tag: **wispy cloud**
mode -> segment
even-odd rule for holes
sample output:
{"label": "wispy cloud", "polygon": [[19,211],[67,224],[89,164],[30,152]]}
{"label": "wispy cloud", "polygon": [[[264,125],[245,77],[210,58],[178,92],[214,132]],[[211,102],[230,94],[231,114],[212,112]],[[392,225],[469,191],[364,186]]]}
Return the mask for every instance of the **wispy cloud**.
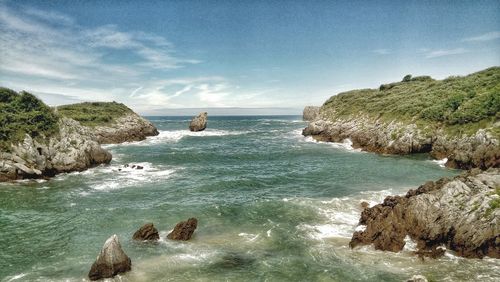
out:
{"label": "wispy cloud", "polygon": [[463,48],[456,48],[454,49],[446,49],[432,50],[427,52],[425,56],[427,58],[434,58],[446,56],[455,55],[466,53],[468,52],[468,50]]}
{"label": "wispy cloud", "polygon": [[495,40],[500,38],[500,31],[494,31],[486,33],[485,33],[481,35],[473,37],[464,38],[462,41],[467,42],[475,42],[488,41]]}
{"label": "wispy cloud", "polygon": [[372,52],[379,55],[387,55],[391,53],[392,52],[388,49],[375,49],[377,50],[373,50]]}

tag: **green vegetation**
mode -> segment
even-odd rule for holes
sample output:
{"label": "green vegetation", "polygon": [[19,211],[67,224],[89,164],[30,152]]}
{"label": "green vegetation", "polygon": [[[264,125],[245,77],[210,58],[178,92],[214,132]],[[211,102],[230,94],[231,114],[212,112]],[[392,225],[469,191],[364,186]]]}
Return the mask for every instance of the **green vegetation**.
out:
{"label": "green vegetation", "polygon": [[[380,89],[364,89],[345,92],[332,97],[322,106],[322,112],[332,119],[353,117],[363,115],[388,121],[395,120],[417,124],[417,126],[444,127],[449,134],[473,134],[480,128],[489,128],[500,119],[500,67],[494,67],[462,77],[455,76],[442,80],[435,80],[428,76],[416,76],[406,75],[401,82],[380,85]],[[490,132],[499,138],[500,133],[498,128],[492,128]]]}
{"label": "green vegetation", "polygon": [[129,113],[133,113],[133,111],[123,104],[115,102],[85,102],[81,103],[61,106],[57,107],[58,114],[79,121],[83,125],[92,127],[109,124],[113,123],[116,119]]}
{"label": "green vegetation", "polygon": [[27,92],[22,92],[18,93],[12,90],[5,88],[0,88],[0,151],[10,151],[10,144],[22,141],[27,133],[34,139],[44,136],[48,137],[54,134],[58,133],[58,117],[51,108],[46,105],[40,100],[33,95]]}

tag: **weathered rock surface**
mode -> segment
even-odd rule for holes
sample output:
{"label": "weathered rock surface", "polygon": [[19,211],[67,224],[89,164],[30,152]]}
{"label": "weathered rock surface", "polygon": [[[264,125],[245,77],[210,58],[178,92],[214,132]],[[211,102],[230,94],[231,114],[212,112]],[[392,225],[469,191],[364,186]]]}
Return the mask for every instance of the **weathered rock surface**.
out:
{"label": "weathered rock surface", "polygon": [[154,227],[153,223],[148,223],[144,225],[132,235],[134,240],[147,241],[152,241],[159,240],[159,235],[158,230]]}
{"label": "weathered rock surface", "polygon": [[156,128],[151,122],[134,113],[131,113],[117,119],[112,125],[104,126],[98,126],[92,129],[96,139],[101,144],[113,144],[125,142],[138,141],[144,140],[149,136],[155,136],[159,134],[158,130]]}
{"label": "weathered rock surface", "polygon": [[311,122],[303,131],[303,136],[311,136],[319,141],[336,142],[341,142],[346,139],[350,139],[354,148],[361,148],[362,150],[386,154],[430,153],[434,158],[439,159],[447,158],[446,166],[464,169],[479,168],[500,167],[500,142],[483,129],[478,130],[473,136],[450,137],[442,129],[428,128],[425,132],[413,124],[405,124],[394,121],[389,123],[362,117],[351,119],[329,121],[322,119]]}
{"label": "weathered rock surface", "polygon": [[16,145],[13,144],[10,152],[0,152],[0,181],[6,181],[27,178],[40,178],[52,176],[62,172],[81,171],[93,166],[103,163],[109,163],[112,157],[110,153],[103,149],[95,140],[93,133],[87,128],[82,126],[77,122],[71,119],[65,118],[61,118],[59,122],[59,134],[53,137],[44,139],[45,142],[34,140],[27,134],[23,142]]}
{"label": "weathered rock surface", "polygon": [[420,275],[416,275],[412,276],[409,280],[406,281],[409,282],[428,282],[428,281],[424,276]]}
{"label": "weathered rock surface", "polygon": [[207,125],[207,112],[202,112],[197,116],[192,119],[189,126],[190,131],[196,132],[205,130]]}
{"label": "weathered rock surface", "polygon": [[167,235],[168,240],[169,239],[176,240],[181,240],[185,241],[189,240],[192,236],[194,232],[197,227],[198,222],[196,218],[190,218],[186,221],[183,221],[178,223],[175,227],[173,231]]}
{"label": "weathered rock surface", "polygon": [[427,182],[415,190],[411,190],[404,196],[388,196],[383,203],[366,209],[362,212],[359,224],[366,225],[365,231],[357,231],[353,234],[350,244],[351,248],[360,245],[373,244],[376,249],[396,252],[402,250],[405,244],[405,237],[408,236],[417,243],[417,255],[436,257],[443,253],[438,249],[443,246],[456,252],[459,256],[475,258],[481,258],[485,256],[500,258],[500,209],[498,205],[500,189],[500,169],[491,168],[487,171],[473,170],[465,173],[451,180],[444,178],[434,182]]}
{"label": "weathered rock surface", "polygon": [[98,280],[104,278],[110,278],[120,273],[123,273],[131,270],[131,260],[125,253],[122,248],[116,235],[114,235],[107,239],[99,255],[96,260],[91,267],[88,276],[90,280]]}
{"label": "weathered rock surface", "polygon": [[308,121],[312,121],[318,118],[319,117],[320,107],[314,106],[306,106],[303,111],[303,120]]}

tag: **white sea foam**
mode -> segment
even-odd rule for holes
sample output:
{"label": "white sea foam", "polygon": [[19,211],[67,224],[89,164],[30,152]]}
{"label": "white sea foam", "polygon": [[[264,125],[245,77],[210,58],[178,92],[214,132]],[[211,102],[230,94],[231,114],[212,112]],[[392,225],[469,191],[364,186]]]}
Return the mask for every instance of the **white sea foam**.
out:
{"label": "white sea foam", "polygon": [[[121,165],[106,166],[93,169],[91,173],[99,179],[96,182],[90,185],[94,190],[112,190],[135,185],[147,182],[152,182],[167,179],[177,170],[159,166],[155,166],[148,162],[130,163],[128,167]],[[103,180],[97,176],[111,174],[108,180],[103,181]],[[144,167],[141,169],[137,169],[137,166]],[[136,167],[132,168],[134,164]],[[86,173],[90,173],[87,170]]]}
{"label": "white sea foam", "polygon": [[433,162],[439,165],[439,166],[444,168],[446,163],[449,160],[446,158],[439,160],[432,160],[432,162]]}
{"label": "white sea foam", "polygon": [[22,278],[28,274],[22,273],[20,273],[20,274],[12,276],[9,280],[5,280],[9,282],[11,281],[14,281]]}
{"label": "white sea foam", "polygon": [[188,130],[180,130],[164,131],[160,131],[158,135],[149,137],[142,141],[126,142],[119,144],[111,144],[103,146],[106,148],[111,148],[117,146],[147,146],[156,144],[169,143],[174,143],[179,141],[183,138],[188,137],[200,137],[198,138],[207,137],[227,136],[236,135],[240,135],[250,133],[250,131],[233,131],[213,129],[208,129],[198,132],[192,132]]}

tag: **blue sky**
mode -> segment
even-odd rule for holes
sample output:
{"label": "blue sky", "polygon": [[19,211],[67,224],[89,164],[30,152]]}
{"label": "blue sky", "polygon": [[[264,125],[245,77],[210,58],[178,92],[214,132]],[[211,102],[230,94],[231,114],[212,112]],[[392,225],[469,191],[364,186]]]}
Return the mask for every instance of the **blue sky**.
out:
{"label": "blue sky", "polygon": [[[430,75],[436,78],[466,74],[500,64],[500,1],[200,1],[90,1],[0,1],[0,85],[15,89],[31,91],[52,105],[85,101],[120,101],[144,115],[191,114],[201,108],[228,108],[216,112],[235,114],[299,114],[304,105],[320,105],[333,94],[356,88],[377,87],[382,83],[400,80],[405,74]],[[260,108],[254,110],[240,108]]]}

